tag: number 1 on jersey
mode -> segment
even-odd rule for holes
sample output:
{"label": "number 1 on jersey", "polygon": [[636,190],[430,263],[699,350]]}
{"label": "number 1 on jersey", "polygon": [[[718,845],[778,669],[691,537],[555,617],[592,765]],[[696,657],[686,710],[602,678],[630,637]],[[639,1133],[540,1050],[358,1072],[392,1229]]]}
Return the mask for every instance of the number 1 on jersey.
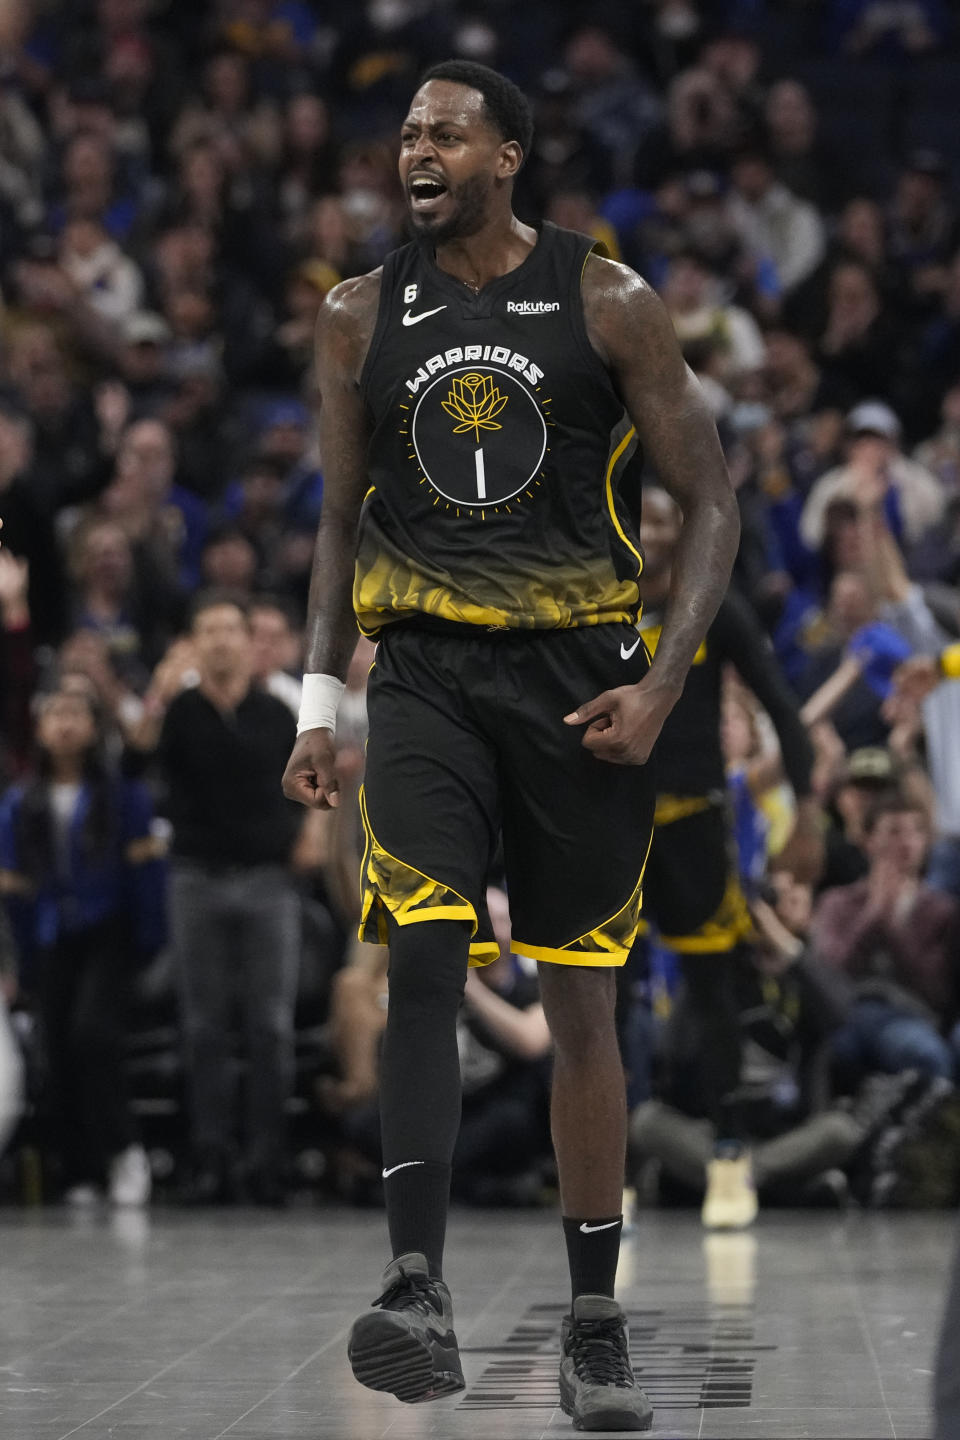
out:
{"label": "number 1 on jersey", "polygon": [[478,448],[475,452],[475,459],[477,490],[478,499],[484,500],[486,497],[485,474],[483,448]]}

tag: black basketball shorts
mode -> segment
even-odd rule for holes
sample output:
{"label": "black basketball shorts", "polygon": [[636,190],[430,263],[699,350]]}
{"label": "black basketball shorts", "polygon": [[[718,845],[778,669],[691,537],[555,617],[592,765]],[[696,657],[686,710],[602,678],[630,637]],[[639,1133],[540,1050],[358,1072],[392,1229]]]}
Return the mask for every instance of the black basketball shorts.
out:
{"label": "black basketball shorts", "polygon": [[650,661],[635,629],[624,624],[541,631],[495,631],[413,621],[390,626],[381,637],[368,688],[369,738],[361,805],[366,835],[360,938],[385,943],[387,911],[400,926],[435,919],[460,919],[471,925],[471,964],[485,964],[497,956],[483,895],[501,830],[515,953],[540,961],[599,966],[623,965],[638,930],[643,873],[652,834],[655,793],[651,766],[619,766],[598,759],[581,744],[584,726],[565,726],[562,717],[601,692],[642,679]]}
{"label": "black basketball shorts", "polygon": [[654,836],[645,876],[643,926],[655,927],[663,943],[680,954],[726,953],[734,950],[752,931],[751,917],[738,878],[735,854],[724,796],[685,796],[663,795],[657,799]]}

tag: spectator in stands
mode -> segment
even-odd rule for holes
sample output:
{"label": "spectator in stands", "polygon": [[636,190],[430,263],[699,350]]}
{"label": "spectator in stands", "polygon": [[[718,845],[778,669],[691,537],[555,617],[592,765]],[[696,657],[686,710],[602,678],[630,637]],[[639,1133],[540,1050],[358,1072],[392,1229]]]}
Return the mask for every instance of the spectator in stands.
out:
{"label": "spectator in stands", "polygon": [[136,419],[157,416],[170,398],[174,388],[166,373],[166,353],[171,337],[169,328],[162,316],[148,310],[136,310],[122,321],[120,345],[117,355],[117,366],[127,396],[130,416]]}
{"label": "spectator in stands", "polygon": [[97,218],[78,218],[70,221],[64,226],[60,239],[59,259],[60,267],[73,283],[81,295],[105,318],[122,324],[141,304],[143,296],[143,280],[138,268],[123,252],[117,242],[110,239],[103,224]]}
{"label": "spectator in stands", "polygon": [[832,774],[825,779],[825,791],[831,823],[825,838],[826,862],[820,886],[821,891],[851,884],[866,877],[870,868],[866,845],[866,824],[868,816],[880,800],[893,798],[898,794],[899,776],[895,760],[889,749],[880,746],[857,748],[847,755],[834,730],[838,749],[833,752]]}
{"label": "spectator in stands", "polygon": [[255,99],[248,59],[235,49],[224,49],[213,55],[206,64],[203,77],[203,97],[188,101],[174,123],[169,142],[171,154],[178,160],[199,143],[207,144],[231,171],[240,174],[247,165],[259,167],[276,161],[280,146],[280,122],[274,105]]}
{"label": "spectator in stands", "polygon": [[904,270],[911,296],[915,303],[924,303],[936,278],[932,271],[946,263],[956,249],[960,236],[957,213],[948,196],[949,167],[941,153],[931,149],[917,149],[909,155],[899,174],[887,215],[888,242],[891,259]]}
{"label": "spectator in stands", "polygon": [[[860,312],[851,302],[859,294],[849,276],[837,295],[832,294],[832,278],[836,269],[847,263],[866,267],[883,307],[890,307],[898,315],[903,305],[903,274],[890,260],[883,208],[876,200],[859,194],[842,206],[822,262],[808,279],[794,291],[784,306],[784,322],[811,340],[826,333],[832,306],[834,326],[827,343],[849,342],[841,323],[847,320],[849,327]],[[862,306],[864,317],[872,312]]]}
{"label": "spectator in stands", "polygon": [[46,159],[47,141],[43,129],[24,98],[14,86],[6,86],[0,99],[0,197],[8,208],[15,225],[23,233],[36,228],[42,219],[41,179]]}
{"label": "spectator in stands", "polygon": [[152,567],[166,577],[168,587],[195,588],[200,576],[200,556],[208,525],[206,506],[200,498],[177,481],[177,447],[171,427],[160,419],[144,419],[132,423],[122,431],[113,477],[100,499],[99,511],[120,523],[131,542],[138,548],[138,561],[148,560]]}
{"label": "spectator in stands", "polygon": [[209,535],[202,552],[201,571],[205,586],[232,592],[249,600],[257,587],[258,575],[258,554],[253,544],[237,526],[225,526]]}
{"label": "spectator in stands", "polygon": [[[37,313],[50,314],[39,295],[26,323],[17,327],[10,337],[7,364],[16,402],[25,412],[33,425],[33,469],[36,493],[50,513],[93,497],[103,483],[104,452],[100,430],[90,395],[74,384],[69,374],[64,351],[51,322],[36,320]],[[58,296],[53,303],[54,312],[62,301]]]}
{"label": "spectator in stands", "polygon": [[809,494],[800,519],[800,533],[807,546],[818,548],[823,539],[825,513],[831,501],[841,496],[856,499],[865,493],[872,503],[874,489],[878,489],[894,531],[908,544],[915,544],[941,516],[944,504],[943,488],[935,476],[902,454],[900,447],[901,426],[896,414],[882,401],[870,400],[853,407],[846,419],[847,447],[845,464],[828,472],[817,481]]}
{"label": "spectator in stands", "polygon": [[333,139],[329,107],[323,97],[309,90],[302,90],[291,96],[287,102],[283,119],[283,148],[277,169],[275,188],[281,224],[288,243],[298,248],[304,242],[311,204],[317,195],[333,192],[336,183],[337,147]]}
{"label": "spectator in stands", "polygon": [[665,121],[656,127],[641,145],[636,160],[636,181],[643,188],[655,189],[672,176],[684,172],[725,170],[731,153],[743,137],[741,117],[727,89],[718,78],[702,67],[687,69],[673,78],[668,89]]}
{"label": "spectator in stands", "polygon": [[222,511],[226,523],[242,532],[256,550],[259,571],[270,576],[275,571],[278,551],[282,543],[284,529],[285,467],[279,460],[255,454],[245,467],[240,477],[229,486],[223,500]]}
{"label": "spectator in stands", "polygon": [[5,910],[0,906],[0,1156],[19,1118],[23,1097],[23,1064],[18,1043],[9,1020],[9,1008],[17,995],[16,957],[12,934]]}
{"label": "spectator in stands", "polygon": [[789,425],[799,422],[795,435],[798,439],[803,430],[809,429],[811,415],[827,409],[843,408],[841,395],[832,388],[812,355],[810,344],[801,336],[785,328],[775,327],[766,331],[766,374],[769,390],[769,404],[778,418]]}
{"label": "spectator in stands", "polygon": [[535,127],[530,150],[518,181],[518,192],[529,207],[541,212],[557,190],[591,190],[603,194],[610,188],[611,170],[609,158],[600,146],[577,121],[573,113],[570,76],[563,72],[550,70],[541,78],[538,94],[534,97]]}
{"label": "spectator in stands", "polygon": [[200,684],[181,691],[165,706],[165,693],[158,687],[148,698],[153,733],[141,734],[141,745],[157,739],[159,764],[168,786],[168,809],[174,832],[171,918],[188,1072],[191,1136],[196,1166],[192,1197],[198,1203],[221,1203],[235,1197],[234,1153],[235,1137],[231,1099],[231,1012],[238,991],[243,1015],[246,1102],[242,1144],[247,1192],[255,1202],[279,1206],[285,1199],[285,1108],[293,1082],[293,1028],[300,948],[300,902],[287,864],[300,824],[295,807],[282,796],[277,780],[296,732],[293,718],[286,704],[251,683],[252,657],[248,618],[239,602],[210,591],[196,601],[190,634]]}
{"label": "spectator in stands", "polygon": [[266,595],[254,598],[249,607],[249,615],[252,651],[252,673],[254,680],[268,692],[285,703],[295,717],[299,714],[302,685],[294,672],[300,673],[301,643],[294,626],[289,606],[279,599]]}
{"label": "spectator in stands", "polygon": [[661,105],[625,51],[618,44],[612,32],[601,24],[587,22],[574,29],[564,46],[564,67],[571,83],[573,111],[576,121],[607,155],[615,183],[627,181],[632,174],[638,143],[653,130],[660,117]]}
{"label": "spectator in stands", "polygon": [[[957,741],[960,718],[960,687],[950,677],[957,668],[955,637],[948,634],[932,613],[920,587],[910,583],[899,553],[879,512],[874,518],[871,564],[873,584],[886,602],[882,614],[910,643],[915,653],[894,672],[892,700],[903,701],[915,708],[926,739],[926,758],[931,778],[936,823],[926,882],[960,901],[960,770]],[[945,666],[940,657],[948,657]]]}
{"label": "spectator in stands", "polygon": [[31,706],[37,675],[31,614],[29,607],[29,566],[26,560],[15,556],[4,546],[0,551],[0,786],[26,772],[32,759],[32,725]]}
{"label": "spectator in stands", "polygon": [[27,565],[31,621],[35,643],[46,644],[56,643],[62,635],[65,619],[65,593],[63,567],[49,513],[42,494],[36,493],[33,465],[33,425],[21,409],[11,404],[0,402],[0,509],[4,524],[4,552],[15,556]]}
{"label": "spectator in stands", "polygon": [[[826,607],[820,620],[811,625],[806,641],[807,657],[797,681],[798,694],[806,701],[804,712],[807,723],[829,718],[847,749],[886,744],[889,728],[882,715],[883,694],[867,682],[859,664],[851,664],[834,694],[823,689],[836,676],[841,664],[850,658],[848,651],[854,637],[877,621],[877,604],[867,580],[859,570],[840,570],[830,584]],[[820,700],[815,713],[811,713],[810,704],[815,695]]]}
{"label": "spectator in stands", "polygon": [[960,497],[960,380],[955,380],[944,393],[940,408],[940,427],[915,449],[913,459],[939,481],[945,494],[952,499]]}
{"label": "spectator in stands", "polygon": [[352,238],[351,229],[342,199],[337,194],[326,194],[317,199],[310,210],[306,236],[300,250],[304,257],[314,258],[327,264],[343,279],[360,272],[362,257]]}
{"label": "spectator in stands", "polygon": [[732,169],[733,192],[730,203],[731,215],[743,241],[753,255],[772,258],[783,293],[788,294],[814,271],[824,252],[826,240],[822,219],[814,206],[796,196],[778,179],[771,160],[761,149],[743,150],[736,159]]}
{"label": "spectator in stands", "polygon": [[929,431],[936,422],[936,405],[945,389],[953,384],[960,373],[960,250],[946,264],[941,302],[919,330],[914,357],[918,394],[915,401],[923,434],[923,425]]}
{"label": "spectator in stands", "polygon": [[887,4],[880,0],[831,0],[827,13],[828,40],[834,46],[854,56],[875,55],[889,57],[918,56],[927,52],[946,36],[947,18],[941,0],[919,0],[904,6]]}
{"label": "spectator in stands", "polygon": [[52,233],[60,233],[67,221],[81,219],[102,222],[110,236],[121,242],[125,241],[137,217],[138,204],[134,196],[122,193],[117,180],[115,156],[108,142],[91,133],[80,131],[69,141],[64,152],[60,169],[61,197],[48,211],[47,226]]}
{"label": "spectator in stands", "polygon": [[150,672],[179,623],[182,608],[179,594],[163,584],[163,574],[138,563],[137,553],[122,525],[107,516],[93,517],[80,525],[71,540],[71,628],[89,629],[103,636],[118,674],[133,689],[142,689]]}
{"label": "spectator in stands", "polygon": [[826,312],[821,329],[816,337],[817,357],[824,370],[837,382],[847,384],[858,395],[886,395],[895,376],[890,356],[898,331],[890,315],[885,310],[878,280],[871,267],[855,260],[842,260],[833,267],[828,280]]}
{"label": "spectator in stands", "polygon": [[164,939],[164,866],[151,829],[152,807],[145,787],[114,775],[103,760],[101,726],[90,699],[79,693],[54,693],[42,702],[37,723],[38,766],[35,780],[8,790],[0,807],[0,883],[16,927],[25,981],[39,992],[49,1083],[48,1103],[67,1202],[86,1204],[97,1198],[95,1187],[106,1182],[110,1200],[117,1205],[144,1205],[150,1196],[150,1170],[129,1115],[123,1067],[123,1045],[133,976],[138,960],[152,955]]}
{"label": "spectator in stands", "polygon": [[764,117],[769,153],[779,181],[801,199],[811,202],[822,214],[831,215],[836,213],[844,196],[843,176],[834,146],[818,132],[818,113],[807,89],[796,80],[785,78],[773,83],[766,95]]}
{"label": "spectator in stands", "polygon": [[865,819],[865,844],[870,866],[866,878],[822,895],[814,912],[810,935],[817,957],[843,974],[856,986],[856,998],[850,1017],[834,1038],[834,1053],[848,1086],[872,1070],[895,1073],[912,1067],[931,1077],[951,1078],[954,1060],[944,1033],[956,1017],[956,958],[960,941],[960,904],[926,885],[921,878],[929,845],[926,814],[916,803],[898,796],[877,802]]}
{"label": "spectator in stands", "polygon": [[720,378],[733,385],[746,374],[761,370],[767,355],[763,337],[756,322],[747,310],[729,303],[722,282],[694,250],[677,253],[669,262],[661,293],[681,344],[685,346],[694,341],[709,339],[719,347]]}

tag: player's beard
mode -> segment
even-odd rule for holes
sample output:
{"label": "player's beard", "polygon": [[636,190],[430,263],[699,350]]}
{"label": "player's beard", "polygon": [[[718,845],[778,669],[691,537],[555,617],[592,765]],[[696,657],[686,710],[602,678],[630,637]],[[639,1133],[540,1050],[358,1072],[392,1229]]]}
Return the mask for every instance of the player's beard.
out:
{"label": "player's beard", "polygon": [[450,213],[443,219],[410,210],[411,223],[419,237],[430,240],[436,246],[471,236],[481,230],[487,219],[488,199],[491,189],[490,178],[482,173],[469,178],[456,187],[449,187],[448,193],[453,202],[453,207]]}

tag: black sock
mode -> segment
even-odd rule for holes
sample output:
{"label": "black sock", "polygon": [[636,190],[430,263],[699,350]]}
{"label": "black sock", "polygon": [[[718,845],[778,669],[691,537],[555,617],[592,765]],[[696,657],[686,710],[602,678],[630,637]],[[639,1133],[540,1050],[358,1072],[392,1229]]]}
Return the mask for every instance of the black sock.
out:
{"label": "black sock", "polygon": [[573,1301],[581,1294],[596,1294],[613,1297],[623,1221],[623,1215],[612,1217],[589,1219],[563,1217],[563,1226],[569,1261]]}
{"label": "black sock", "polygon": [[449,1198],[451,1166],[432,1162],[399,1162],[396,1168],[386,1167],[384,1181],[389,1231],[393,1258],[413,1251],[425,1254],[432,1278],[442,1279],[442,1263]]}

